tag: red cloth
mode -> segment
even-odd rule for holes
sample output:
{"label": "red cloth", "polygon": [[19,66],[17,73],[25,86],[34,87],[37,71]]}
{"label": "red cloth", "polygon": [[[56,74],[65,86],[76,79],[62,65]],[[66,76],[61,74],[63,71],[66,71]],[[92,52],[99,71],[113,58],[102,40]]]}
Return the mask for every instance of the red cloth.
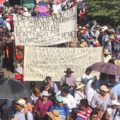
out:
{"label": "red cloth", "polygon": [[4,0],[0,0],[0,4],[4,4]]}
{"label": "red cloth", "polygon": [[21,54],[17,54],[16,57],[17,60],[22,60],[23,58]]}
{"label": "red cloth", "polygon": [[15,79],[19,80],[23,80],[23,75],[18,73],[15,74]]}
{"label": "red cloth", "polygon": [[78,111],[77,114],[78,117],[82,118],[82,120],[88,120],[90,117],[90,113],[91,115],[92,109],[89,107],[88,107],[83,111]]}

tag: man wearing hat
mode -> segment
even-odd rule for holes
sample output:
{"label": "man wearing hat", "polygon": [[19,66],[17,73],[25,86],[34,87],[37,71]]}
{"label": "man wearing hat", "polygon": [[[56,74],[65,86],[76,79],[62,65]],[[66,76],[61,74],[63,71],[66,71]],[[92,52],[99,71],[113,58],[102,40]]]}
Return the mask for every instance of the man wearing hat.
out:
{"label": "man wearing hat", "polygon": [[77,106],[79,106],[80,102],[80,100],[86,98],[85,91],[84,86],[85,88],[85,85],[81,83],[78,83],[76,89],[75,94],[74,92],[74,96],[76,101]]}
{"label": "man wearing hat", "polygon": [[104,57],[105,58],[103,58],[105,63],[108,63],[109,60],[112,59],[111,53],[108,51],[109,50],[105,48],[103,51]]}
{"label": "man wearing hat", "polygon": [[31,112],[27,111],[28,112],[25,112],[26,102],[24,99],[20,99],[15,102],[15,107],[17,111],[14,116],[14,119],[13,120],[15,119],[16,120],[16,119],[21,120],[33,120],[33,116]]}
{"label": "man wearing hat", "polygon": [[111,107],[108,108],[107,111],[110,115],[110,120],[120,120],[120,103],[116,100],[112,100],[111,103]]}
{"label": "man wearing hat", "polygon": [[73,95],[75,87],[76,87],[76,79],[74,75],[72,73],[74,72],[70,69],[72,68],[66,68],[68,69],[64,72],[67,73],[61,78],[60,85],[63,86],[68,86],[70,90],[70,93]]}
{"label": "man wearing hat", "polygon": [[49,95],[48,91],[44,91],[41,93],[41,97],[43,98],[39,99],[38,98],[37,105],[36,103],[34,111],[35,115],[39,116],[41,119],[42,120],[47,120],[47,113],[52,105],[53,104],[51,100],[49,100],[50,94]]}
{"label": "man wearing hat", "polygon": [[50,112],[51,112],[55,109],[59,112],[61,120],[69,120],[70,116],[69,113],[70,115],[69,110],[69,108],[65,105],[63,103],[63,98],[60,94],[58,97],[57,95],[56,101],[57,99],[57,103],[50,108]]}
{"label": "man wearing hat", "polygon": [[91,105],[93,108],[97,108],[96,107],[101,110],[101,108],[104,112],[106,110],[108,105],[110,104],[111,100],[108,87],[104,85],[101,85],[99,90],[93,97],[92,102],[91,100]]}

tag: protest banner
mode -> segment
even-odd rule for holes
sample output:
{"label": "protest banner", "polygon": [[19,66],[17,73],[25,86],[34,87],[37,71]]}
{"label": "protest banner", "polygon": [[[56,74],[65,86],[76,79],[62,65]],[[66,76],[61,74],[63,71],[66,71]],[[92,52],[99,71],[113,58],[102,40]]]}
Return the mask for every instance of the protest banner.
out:
{"label": "protest banner", "polygon": [[77,20],[77,12],[76,7],[74,7],[70,9],[62,12],[62,13],[55,15],[47,17],[27,17],[18,15],[16,16],[15,27],[15,31],[16,45],[28,45],[43,46],[47,46],[54,45],[67,42],[70,41],[75,40],[76,36]]}
{"label": "protest banner", "polygon": [[60,81],[61,76],[64,75],[64,71],[68,68],[72,68],[76,77],[77,77],[77,80],[80,80],[80,75],[84,73],[85,69],[93,63],[102,61],[102,47],[90,48],[63,48],[45,47],[40,47],[26,46],[25,48],[24,67],[24,80],[27,81],[40,81],[44,80],[46,76],[51,76],[53,81]]}

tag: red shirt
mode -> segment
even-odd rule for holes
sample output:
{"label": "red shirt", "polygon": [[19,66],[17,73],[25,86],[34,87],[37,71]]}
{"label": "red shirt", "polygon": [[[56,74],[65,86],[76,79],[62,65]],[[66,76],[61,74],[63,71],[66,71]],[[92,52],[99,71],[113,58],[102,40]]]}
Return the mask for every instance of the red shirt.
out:
{"label": "red shirt", "polygon": [[91,115],[92,109],[89,107],[88,107],[83,111],[78,111],[77,114],[78,117],[82,118],[82,120],[88,120],[90,117],[90,113]]}
{"label": "red shirt", "polygon": [[0,4],[4,4],[4,0],[0,0]]}

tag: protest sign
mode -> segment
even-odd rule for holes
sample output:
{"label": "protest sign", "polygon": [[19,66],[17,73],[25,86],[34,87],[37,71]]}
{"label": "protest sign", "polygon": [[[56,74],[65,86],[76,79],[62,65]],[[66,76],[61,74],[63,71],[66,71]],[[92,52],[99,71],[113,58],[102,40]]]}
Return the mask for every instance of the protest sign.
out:
{"label": "protest sign", "polygon": [[44,80],[46,76],[51,76],[52,78],[52,80],[59,81],[60,81],[61,76],[64,75],[64,71],[68,68],[72,68],[76,77],[77,77],[77,80],[80,80],[80,75],[84,73],[85,69],[93,63],[102,61],[102,47],[92,48],[62,48],[44,47],[40,47],[26,46],[25,48],[24,67],[24,80],[27,81],[31,81],[35,80],[36,81],[40,81]]}
{"label": "protest sign", "polygon": [[17,15],[16,18],[17,19],[15,22],[15,29],[16,45],[28,45],[43,46],[47,46],[54,45],[67,42],[70,41],[75,40],[76,36],[77,20],[77,14],[76,7],[74,7],[70,9],[62,12],[62,13],[48,17],[28,17]]}

